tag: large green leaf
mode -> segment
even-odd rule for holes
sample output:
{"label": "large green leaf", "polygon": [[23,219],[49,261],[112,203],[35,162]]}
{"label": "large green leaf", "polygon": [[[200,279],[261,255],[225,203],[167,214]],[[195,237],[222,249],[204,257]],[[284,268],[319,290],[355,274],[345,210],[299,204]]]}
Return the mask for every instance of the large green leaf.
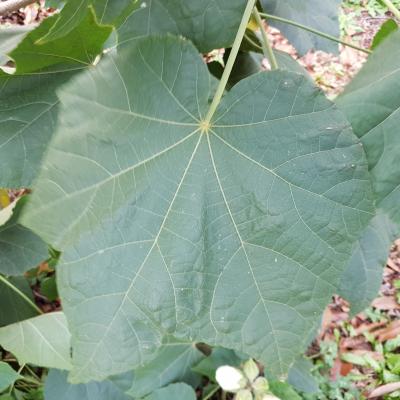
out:
{"label": "large green leaf", "polygon": [[[262,7],[267,13],[295,21],[337,37],[340,35],[338,16],[341,0],[261,0]],[[272,20],[267,21],[282,31],[282,32],[294,45],[300,54],[304,54],[310,49],[319,49],[324,51],[337,53],[338,49],[337,44],[314,34],[290,25]]]}
{"label": "large green leaf", "polygon": [[[27,319],[36,316],[37,312],[24,299],[8,286],[4,282],[0,282],[0,327],[1,327]],[[9,277],[8,281],[34,302],[32,291],[25,277]]]}
{"label": "large green leaf", "polygon": [[400,137],[399,133],[400,119],[400,30],[391,35],[374,51],[360,72],[337,100],[338,104],[345,113],[350,121],[356,134],[362,141],[367,157],[377,199],[377,204],[398,226],[398,233],[400,233],[400,165],[399,161],[400,147]]}
{"label": "large green leaf", "polygon": [[282,71],[256,74],[236,85],[222,101],[210,127],[202,122],[208,107],[210,75],[195,48],[185,40],[167,37],[141,39],[117,56],[82,74],[60,91],[63,109],[60,126],[48,154],[34,194],[23,219],[25,224],[63,253],[58,278],[60,292],[73,336],[73,381],[99,379],[131,369],[151,358],[167,334],[193,341],[201,341],[242,351],[264,362],[274,372],[285,373],[305,344],[309,331],[320,317],[351,254],[352,247],[374,212],[365,157],[345,118],[309,80],[300,75]]}
{"label": "large green leaf", "polygon": [[67,381],[67,373],[63,371],[52,369],[49,373],[45,383],[44,393],[46,400],[128,400],[133,398],[126,395],[108,380],[100,382],[91,382],[87,384],[79,384],[75,385],[71,384]]}
{"label": "large green leaf", "polygon": [[177,383],[158,390],[153,393],[143,400],[177,400],[175,399],[184,400],[196,400],[196,395],[193,389],[189,386],[185,384],[181,383]]}
{"label": "large green leaf", "polygon": [[82,11],[84,17],[80,23],[71,31],[65,36],[57,40],[44,43],[38,43],[38,41],[55,23],[57,19],[57,15],[45,19],[38,27],[25,37],[23,41],[9,55],[15,62],[17,67],[16,72],[18,74],[26,73],[43,69],[52,66],[62,64],[64,68],[76,68],[76,64],[82,67],[86,67],[92,64],[102,49],[104,43],[110,35],[112,28],[108,26],[100,26],[97,22],[94,14],[91,8]]}
{"label": "large green leaf", "polygon": [[35,267],[41,262],[48,258],[48,247],[46,243],[41,240],[38,236],[25,227],[20,225],[18,221],[21,211],[26,201],[26,197],[20,199],[14,209],[13,217],[4,225],[0,226],[0,273],[8,275],[21,275],[30,269]]}
{"label": "large green leaf", "polygon": [[60,312],[53,312],[55,313],[46,314],[4,327],[0,328],[0,346],[14,354],[17,358],[20,364],[28,363],[50,368],[70,369],[70,335],[64,314]]}
{"label": "large green leaf", "polygon": [[244,11],[247,1],[245,0],[147,0],[140,2],[140,7],[134,9],[130,14],[126,16],[125,20],[118,29],[119,39],[120,44],[129,44],[133,40],[147,35],[165,33],[179,34],[191,40],[203,53],[217,48],[228,47],[232,44]]}
{"label": "large green leaf", "polygon": [[136,398],[141,398],[155,390],[174,382],[184,382],[190,384],[199,383],[195,377],[195,374],[191,371],[191,367],[199,362],[204,356],[196,348],[192,343],[184,343],[174,340],[164,344],[153,360],[147,364],[129,373],[122,376],[113,377],[112,381],[129,395]]}

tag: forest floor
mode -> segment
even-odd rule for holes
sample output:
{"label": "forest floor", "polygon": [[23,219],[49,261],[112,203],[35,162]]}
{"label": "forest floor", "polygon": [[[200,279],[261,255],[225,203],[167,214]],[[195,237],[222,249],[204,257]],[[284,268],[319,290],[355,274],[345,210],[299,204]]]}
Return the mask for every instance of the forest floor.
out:
{"label": "forest floor", "polygon": [[[349,317],[349,305],[339,297],[335,296],[326,310],[319,335],[310,347],[307,353],[315,362],[315,374],[324,393],[319,399],[349,400],[365,396],[364,398],[382,399],[391,392],[391,398],[400,400],[400,384],[397,379],[400,374],[400,283],[400,240],[394,243],[384,273],[380,294],[368,309],[354,317]],[[302,64],[322,89],[332,98],[339,94],[361,68],[366,59],[366,54],[348,47],[340,46],[338,54],[332,54],[321,51],[311,51],[300,57],[292,45],[276,29],[268,28],[268,34],[275,48],[290,54]],[[368,6],[368,0],[345,0],[342,7],[341,24],[342,39],[353,43],[368,49],[374,36],[382,24],[390,17],[390,13]],[[0,18],[0,24],[12,24],[25,25],[38,22],[55,11],[34,5]],[[40,293],[40,287],[34,287],[38,304],[46,311],[60,307],[58,301],[48,302]],[[53,273],[45,267],[39,273]]]}

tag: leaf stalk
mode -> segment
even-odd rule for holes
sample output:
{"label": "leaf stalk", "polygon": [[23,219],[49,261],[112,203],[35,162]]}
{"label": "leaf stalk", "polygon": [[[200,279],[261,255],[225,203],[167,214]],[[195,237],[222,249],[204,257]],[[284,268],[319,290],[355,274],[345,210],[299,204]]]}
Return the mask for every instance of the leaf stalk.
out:
{"label": "leaf stalk", "polygon": [[237,33],[227,62],[225,68],[211,104],[208,111],[203,124],[206,128],[209,126],[213,117],[222,98],[231,73],[241,45],[246,29],[249,20],[256,2],[256,0],[248,0],[248,2],[245,10]]}
{"label": "leaf stalk", "polygon": [[254,9],[253,14],[261,32],[262,41],[261,39],[262,48],[264,55],[269,61],[272,70],[277,70],[279,67],[269,39],[268,38],[260,14],[256,7],[254,7]]}

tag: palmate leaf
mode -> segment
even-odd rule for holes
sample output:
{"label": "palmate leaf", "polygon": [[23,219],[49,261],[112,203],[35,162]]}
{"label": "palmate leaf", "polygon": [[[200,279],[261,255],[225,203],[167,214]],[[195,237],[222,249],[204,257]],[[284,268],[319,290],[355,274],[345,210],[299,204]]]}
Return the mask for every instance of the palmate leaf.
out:
{"label": "palmate leaf", "polygon": [[20,322],[0,328],[0,346],[15,355],[20,364],[28,363],[44,367],[64,369],[70,369],[70,335],[65,317],[62,311],[46,314]]}
{"label": "palmate leaf", "polygon": [[[366,152],[376,198],[379,213],[372,221],[355,247],[353,256],[342,279],[340,294],[350,300],[355,312],[363,309],[375,298],[378,293],[382,268],[388,255],[391,242],[400,234],[400,165],[398,158],[400,147],[399,125],[400,121],[400,45],[400,30],[393,33],[378,46],[361,71],[337,100],[339,105],[351,122],[356,135],[360,137]],[[356,290],[350,287],[350,283],[355,275],[362,278]]]}
{"label": "palmate leaf", "polygon": [[[331,35],[338,37],[340,36],[338,15],[341,2],[340,0],[261,0],[262,7],[267,13],[292,20]],[[303,54],[312,49],[317,49],[335,53],[339,52],[337,44],[333,42],[321,37],[284,23],[269,20],[268,22],[282,31],[282,32],[295,46],[299,53]]]}
{"label": "palmate leaf", "polygon": [[343,115],[304,76],[284,71],[257,74],[240,82],[223,100],[210,126],[203,122],[208,106],[210,76],[195,47],[181,38],[143,38],[114,58],[108,58],[94,70],[88,70],[61,90],[62,110],[59,129],[49,151],[23,222],[63,253],[58,278],[59,289],[73,338],[73,381],[87,381],[126,371],[149,360],[166,335],[240,350],[264,362],[270,370],[280,374],[286,371],[297,356],[330,297],[350,255],[353,244],[373,214],[372,197],[364,154]]}

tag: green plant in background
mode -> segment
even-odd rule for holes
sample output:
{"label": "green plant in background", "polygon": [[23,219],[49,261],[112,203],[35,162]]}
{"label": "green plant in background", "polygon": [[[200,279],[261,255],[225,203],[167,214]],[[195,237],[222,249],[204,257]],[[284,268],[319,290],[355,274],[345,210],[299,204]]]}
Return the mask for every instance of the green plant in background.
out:
{"label": "green plant in background", "polygon": [[[332,294],[338,292],[351,301],[354,310],[364,309],[376,294],[391,241],[399,234],[400,214],[398,206],[400,174],[398,164],[399,80],[399,32],[393,32],[374,49],[368,63],[335,104],[326,98],[293,59],[271,49],[267,36],[249,26],[251,15],[262,30],[262,17],[280,28],[303,53],[312,47],[333,51],[338,44],[338,2],[296,1],[260,1],[264,12],[257,11],[255,0],[172,1],[136,1],[68,0],[60,13],[48,18],[21,39],[21,31],[2,58],[12,61],[0,74],[0,186],[7,188],[29,187],[33,193],[25,197],[1,220],[0,241],[1,302],[15,309],[11,320],[1,321],[0,345],[20,362],[50,369],[44,388],[45,400],[58,399],[67,392],[67,399],[195,399],[194,388],[202,387],[200,395],[209,399],[220,390],[214,374],[223,364],[240,369],[243,359],[255,358],[243,366],[245,381],[235,396],[244,399],[274,395],[282,399],[299,399],[299,395],[284,380],[304,372],[299,358],[319,324],[321,315]],[[45,259],[56,269],[57,286],[52,275],[35,275],[50,301],[60,297],[64,310],[33,317],[32,313],[43,313],[35,305],[24,274]],[[224,68],[210,70],[201,56],[217,48],[227,48]],[[275,70],[262,72],[256,52],[265,54]],[[11,386],[10,395],[18,399],[18,390]],[[199,351],[200,343],[206,343],[207,351]],[[257,365],[265,365],[263,378]],[[30,316],[19,307],[30,308]],[[209,377],[204,387],[201,376]]]}

